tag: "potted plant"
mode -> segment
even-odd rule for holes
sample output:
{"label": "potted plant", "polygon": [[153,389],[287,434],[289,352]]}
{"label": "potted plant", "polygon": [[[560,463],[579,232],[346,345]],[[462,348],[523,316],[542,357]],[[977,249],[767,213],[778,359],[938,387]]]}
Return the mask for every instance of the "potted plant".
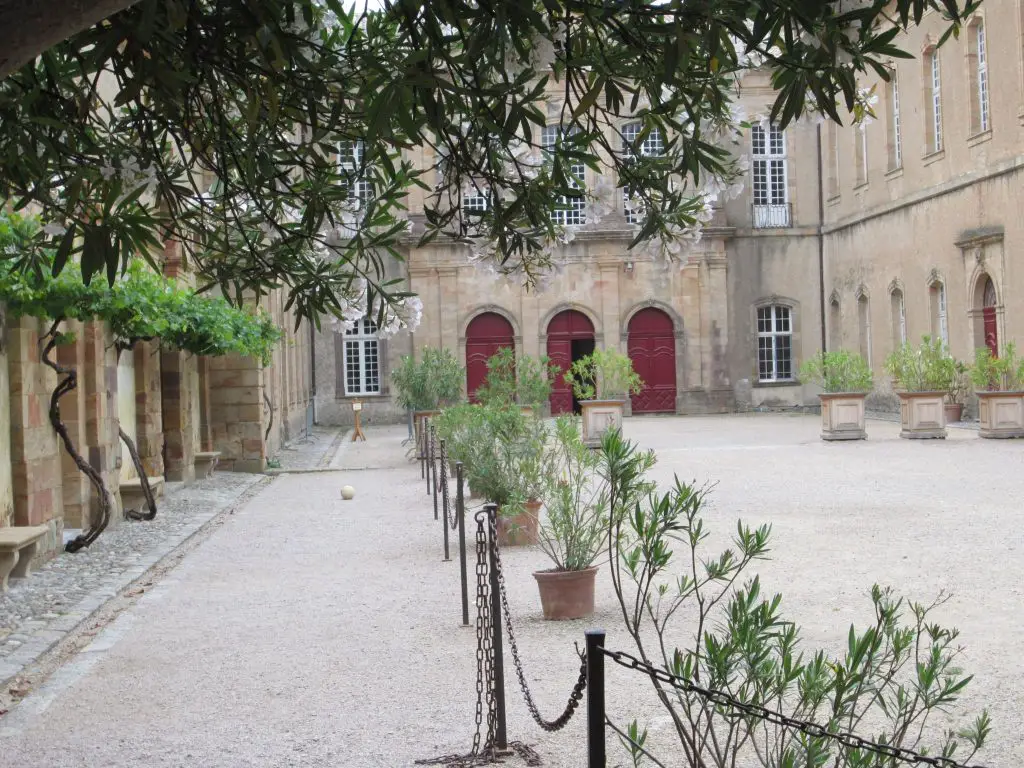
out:
{"label": "potted plant", "polygon": [[945,418],[947,424],[961,421],[968,387],[968,367],[963,361],[951,359],[951,369],[949,373],[949,383],[947,387],[945,409]]}
{"label": "potted plant", "polygon": [[995,357],[987,347],[976,349],[975,361],[970,370],[970,376],[979,400],[979,435],[984,438],[1009,438],[1024,437],[1024,366],[1024,362],[1017,357],[1014,342],[1006,344],[1002,357]]}
{"label": "potted plant", "polygon": [[499,546],[535,545],[539,543],[539,521],[542,499],[546,492],[546,468],[550,466],[554,458],[548,446],[548,435],[544,423],[538,419],[528,418],[521,434],[513,444],[514,466],[512,476],[518,487],[513,497],[516,501],[507,507],[504,514],[499,517]]}
{"label": "potted plant", "polygon": [[438,414],[441,408],[456,403],[461,398],[464,370],[450,350],[426,347],[422,351],[421,361],[417,362],[411,355],[404,356],[399,365],[392,373],[392,381],[395,387],[398,401],[405,408],[413,411],[418,444],[422,437],[424,424],[427,419]]}
{"label": "potted plant", "polygon": [[464,403],[446,408],[434,419],[437,436],[445,441],[446,452],[449,463],[450,474],[454,479],[456,472],[456,464],[462,462],[464,477],[469,474],[475,448],[485,437],[483,421],[483,409],[477,405]]}
{"label": "potted plant", "polygon": [[626,398],[631,394],[638,394],[643,386],[643,381],[633,369],[631,359],[614,349],[598,350],[574,362],[564,374],[564,379],[572,388],[582,410],[582,438],[584,443],[592,447],[599,445],[602,435],[609,429],[621,429]]}
{"label": "potted plant", "polygon": [[538,584],[544,618],[550,620],[582,618],[593,613],[596,569],[594,563],[604,546],[608,522],[608,493],[600,474],[601,456],[585,446],[573,416],[563,415],[555,421],[553,440],[553,461],[546,470],[544,496],[547,513],[541,525],[539,545],[554,564],[553,568],[538,571],[533,574]]}
{"label": "potted plant", "polygon": [[523,451],[522,445],[529,430],[528,419],[517,409],[494,405],[488,406],[478,406],[480,414],[479,432],[471,447],[472,453],[466,478],[474,495],[482,496],[484,500],[498,506],[499,545],[510,545],[509,531],[522,527],[528,522],[524,518],[526,498],[519,474],[520,457]]}
{"label": "potted plant", "polygon": [[894,379],[894,384],[900,399],[901,437],[911,439],[946,438],[944,401],[950,380],[950,364],[952,360],[941,340],[924,336],[918,348],[905,343],[888,356],[885,365],[886,369]]}
{"label": "potted plant", "polygon": [[552,387],[551,382],[558,372],[558,367],[545,356],[538,359],[527,355],[517,355],[511,347],[503,347],[487,360],[488,373],[486,381],[476,390],[476,397],[482,404],[518,404],[521,410],[528,414],[539,411],[550,396]]}
{"label": "potted plant", "polygon": [[872,372],[866,361],[858,354],[843,350],[817,354],[804,362],[799,371],[799,379],[803,383],[816,385],[823,390],[820,394],[822,425],[821,438],[826,441],[866,439],[865,422],[865,399],[873,384]]}

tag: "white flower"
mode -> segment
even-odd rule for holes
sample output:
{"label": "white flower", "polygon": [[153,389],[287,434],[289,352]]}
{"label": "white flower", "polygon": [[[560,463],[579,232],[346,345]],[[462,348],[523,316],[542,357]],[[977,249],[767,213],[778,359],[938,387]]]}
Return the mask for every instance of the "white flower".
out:
{"label": "white flower", "polygon": [[51,222],[42,227],[42,232],[49,236],[56,236],[64,234],[66,230],[66,226],[63,225],[56,222]]}

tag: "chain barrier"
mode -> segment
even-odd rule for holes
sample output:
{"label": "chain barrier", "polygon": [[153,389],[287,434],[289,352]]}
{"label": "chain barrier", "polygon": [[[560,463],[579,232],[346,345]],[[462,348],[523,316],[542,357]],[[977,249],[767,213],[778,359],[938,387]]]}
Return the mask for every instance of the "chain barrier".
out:
{"label": "chain barrier", "polygon": [[707,689],[649,664],[626,652],[601,649],[603,654],[623,667],[645,673],[653,680],[657,680],[685,693],[692,693],[719,707],[725,707],[751,717],[794,730],[811,737],[831,740],[851,749],[861,750],[904,763],[929,765],[938,768],[979,768],[983,767],[962,764],[948,757],[923,755],[907,749],[890,745],[876,743],[851,733],[829,731],[818,723],[796,719],[758,705],[743,702],[722,691]]}
{"label": "chain barrier", "polygon": [[439,458],[441,467],[440,472],[440,477],[443,506],[447,522],[451,529],[456,530],[458,523],[456,507],[451,498],[449,486],[449,460],[446,447],[445,440],[441,438],[440,443]]}
{"label": "chain barrier", "polygon": [[[560,730],[570,721],[583,697],[587,681],[586,654],[581,652],[577,644],[577,654],[581,660],[579,676],[570,694],[566,707],[558,717],[552,720],[547,720],[542,717],[527,684],[514,633],[498,547],[495,547],[495,563],[506,630],[518,680],[528,708],[533,719],[544,731],[553,732]],[[490,522],[490,535],[497,541],[496,524]]]}

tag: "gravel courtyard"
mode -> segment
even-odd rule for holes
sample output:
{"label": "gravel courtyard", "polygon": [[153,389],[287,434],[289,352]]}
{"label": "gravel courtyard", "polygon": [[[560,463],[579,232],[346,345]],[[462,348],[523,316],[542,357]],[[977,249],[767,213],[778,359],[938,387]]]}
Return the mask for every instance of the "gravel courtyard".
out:
{"label": "gravel courtyard", "polygon": [[[0,719],[0,765],[48,766],[408,766],[416,759],[466,750],[473,735],[475,635],[460,625],[457,561],[443,562],[441,532],[416,464],[407,462],[401,443],[405,427],[369,428],[367,443],[342,443],[327,472],[284,475],[244,506],[45,684]],[[628,419],[626,435],[659,453],[655,477],[717,482],[706,519],[716,542],[728,540],[737,520],[773,523],[773,559],[756,566],[766,592],[783,591],[785,614],[803,627],[805,647],[843,648],[851,621],[863,625],[872,615],[868,592],[876,581],[925,602],[944,590],[954,595],[936,616],[962,629],[963,668],[976,674],[965,707],[989,706],[994,722],[992,742],[975,763],[1009,768],[1024,761],[1019,729],[1024,690],[1016,665],[1024,647],[1019,489],[1024,481],[1024,442],[979,440],[975,431],[954,429],[946,441],[903,441],[895,424],[870,420],[868,442],[824,445],[815,416],[744,415]],[[509,549],[503,556],[517,638],[538,704],[549,718],[562,708],[579,666],[573,647],[589,626],[608,630],[607,647],[629,649],[604,567],[598,577],[598,611],[590,621],[544,623],[531,572],[547,566],[537,550]],[[509,737],[531,743],[549,766],[584,766],[582,716],[554,735],[532,726],[508,660]],[[648,723],[655,743],[665,743],[668,725],[643,678],[611,665],[607,683],[610,715],[620,723],[635,716]],[[357,488],[353,502],[338,498],[343,483]],[[683,764],[670,752],[665,765]]]}

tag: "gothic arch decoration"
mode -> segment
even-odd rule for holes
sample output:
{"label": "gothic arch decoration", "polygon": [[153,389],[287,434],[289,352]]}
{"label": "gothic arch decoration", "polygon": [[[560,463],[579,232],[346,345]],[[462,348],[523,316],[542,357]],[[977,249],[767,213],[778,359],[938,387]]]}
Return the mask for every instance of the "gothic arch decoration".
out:
{"label": "gothic arch decoration", "polygon": [[470,402],[475,402],[476,391],[486,380],[488,370],[487,363],[491,356],[503,348],[511,348],[515,351],[515,328],[503,314],[487,311],[476,314],[465,327],[465,343],[466,389]]}
{"label": "gothic arch decoration", "polygon": [[842,312],[839,292],[834,289],[831,293],[828,300],[828,347],[829,351],[836,351],[842,348]]}
{"label": "gothic arch decoration", "polygon": [[855,300],[860,301],[862,298],[870,301],[870,292],[866,285],[860,284],[855,292]]}
{"label": "gothic arch decoration", "polygon": [[579,411],[579,404],[562,373],[571,366],[573,362],[589,354],[595,349],[597,337],[593,320],[586,314],[575,308],[567,308],[545,317],[543,328],[547,357],[562,370],[553,383],[550,399],[550,408],[552,415]]}
{"label": "gothic arch decoration", "polygon": [[676,411],[677,383],[677,325],[672,316],[656,305],[639,309],[631,314],[628,325],[627,351],[635,370],[644,382],[643,387],[639,393],[631,397],[633,413],[670,413]]}
{"label": "gothic arch decoration", "polygon": [[890,305],[891,339],[893,349],[909,341],[906,316],[906,294],[902,281],[898,278],[894,278],[889,284],[887,291]]}
{"label": "gothic arch decoration", "polygon": [[937,268],[932,268],[929,272],[926,278],[926,287],[930,287],[936,284],[946,285],[946,279],[942,272]]}
{"label": "gothic arch decoration", "polygon": [[905,291],[903,283],[900,278],[894,278],[889,284],[886,292],[890,295],[898,291],[905,296]]}

